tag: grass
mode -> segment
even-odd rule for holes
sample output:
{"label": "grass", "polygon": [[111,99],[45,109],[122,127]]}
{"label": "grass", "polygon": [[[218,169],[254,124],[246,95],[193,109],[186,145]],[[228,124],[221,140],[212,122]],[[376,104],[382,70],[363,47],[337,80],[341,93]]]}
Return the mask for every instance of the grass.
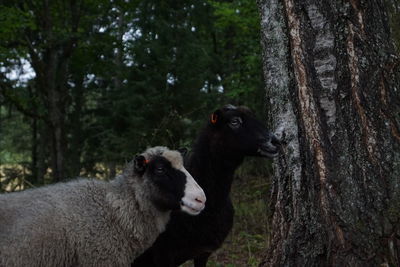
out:
{"label": "grass", "polygon": [[208,266],[214,267],[231,266],[258,266],[261,261],[269,242],[270,223],[267,202],[269,194],[269,186],[265,177],[259,176],[249,176],[236,179],[233,185],[232,194],[232,199],[234,204],[235,210],[234,226],[230,234],[227,238],[222,247],[214,253],[210,259]]}
{"label": "grass", "polygon": [[2,192],[6,192],[19,191],[25,189],[25,185],[26,186],[24,177],[26,176],[27,170],[23,165],[19,164],[4,164],[0,165],[0,193]]}

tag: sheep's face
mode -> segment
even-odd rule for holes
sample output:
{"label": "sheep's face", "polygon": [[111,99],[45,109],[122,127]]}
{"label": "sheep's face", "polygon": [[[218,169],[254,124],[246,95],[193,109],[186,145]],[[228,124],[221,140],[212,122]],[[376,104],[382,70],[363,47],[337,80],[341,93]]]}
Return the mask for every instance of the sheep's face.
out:
{"label": "sheep's face", "polygon": [[161,210],[181,210],[191,215],[197,215],[204,209],[206,200],[205,194],[201,188],[183,166],[183,160],[178,151],[164,150],[156,154],[151,156],[149,160],[146,160],[145,156],[141,155],[135,158],[135,168],[138,172],[142,172],[144,179],[147,179],[153,189],[151,199],[156,206]]}
{"label": "sheep's face", "polygon": [[265,128],[261,122],[255,118],[251,111],[246,107],[235,107],[230,105],[216,111],[211,115],[210,122],[213,134],[212,138],[217,142],[216,145],[224,148],[224,150],[230,153],[234,153],[240,156],[257,156],[273,158],[278,155],[280,144],[277,138]]}

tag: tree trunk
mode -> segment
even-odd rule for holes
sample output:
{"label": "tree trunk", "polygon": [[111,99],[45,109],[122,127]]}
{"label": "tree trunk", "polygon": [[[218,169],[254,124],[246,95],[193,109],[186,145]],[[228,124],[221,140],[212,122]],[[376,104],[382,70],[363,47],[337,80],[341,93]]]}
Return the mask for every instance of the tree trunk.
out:
{"label": "tree trunk", "polygon": [[69,19],[64,22],[70,32],[67,34],[59,29],[55,18],[58,13],[54,13],[57,3],[54,1],[44,0],[36,7],[30,11],[37,17],[40,34],[29,29],[26,30],[26,39],[28,43],[31,64],[36,73],[35,82],[43,102],[46,108],[46,121],[50,135],[50,144],[51,164],[52,174],[54,182],[60,181],[66,178],[66,147],[67,132],[65,127],[68,102],[70,98],[69,92],[67,86],[67,82],[69,74],[69,63],[71,56],[77,45],[77,35],[82,3],[78,1],[70,1],[66,3],[68,17]]}
{"label": "tree trunk", "polygon": [[47,91],[47,99],[48,114],[50,123],[51,135],[51,158],[52,174],[55,182],[62,181],[65,177],[65,162],[66,134],[65,130],[66,108],[66,100],[68,93],[66,86],[66,82],[68,73],[66,64],[69,58],[63,57],[63,52],[51,47],[45,52],[44,62],[45,66],[45,72],[41,75],[44,80],[43,86],[47,86],[42,89]]}
{"label": "tree trunk", "polygon": [[48,125],[41,121],[38,121],[38,128],[37,149],[37,184],[44,184],[45,182],[45,177],[47,173],[48,169],[48,162],[47,162],[49,157],[48,148],[49,148],[48,143],[48,131]]}
{"label": "tree trunk", "polygon": [[71,136],[68,142],[69,143],[68,152],[68,166],[69,168],[67,172],[68,177],[76,177],[80,175],[81,165],[81,157],[83,149],[83,124],[82,126],[83,107],[85,102],[84,93],[84,79],[83,74],[73,80],[75,85],[71,90],[71,96],[73,104],[73,110],[71,113],[71,117],[67,120],[71,123],[68,128],[70,128]]}
{"label": "tree trunk", "polygon": [[268,97],[271,103],[270,121],[283,141],[283,153],[275,163],[271,200],[273,215],[273,230],[271,243],[262,266],[377,266],[381,265],[400,266],[400,172],[399,91],[400,77],[399,58],[395,55],[383,2],[375,0],[326,1],[306,0],[259,0],[262,22],[263,63]]}
{"label": "tree trunk", "polygon": [[[32,178],[31,183],[33,184],[37,184],[38,182],[38,154],[38,148],[37,144],[38,138],[38,119],[35,117],[32,118],[31,127],[32,132],[31,141],[31,158],[32,156],[31,163],[31,176]],[[36,107],[34,107],[34,112],[36,112]],[[30,89],[29,93],[32,93],[32,90]]]}

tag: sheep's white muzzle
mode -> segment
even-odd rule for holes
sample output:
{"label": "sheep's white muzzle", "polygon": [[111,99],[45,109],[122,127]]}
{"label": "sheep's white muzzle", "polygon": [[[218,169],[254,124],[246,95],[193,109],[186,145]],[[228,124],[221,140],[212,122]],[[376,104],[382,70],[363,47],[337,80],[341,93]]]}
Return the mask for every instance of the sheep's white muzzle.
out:
{"label": "sheep's white muzzle", "polygon": [[204,192],[202,189],[193,178],[185,169],[184,171],[186,175],[186,182],[184,194],[183,198],[181,200],[181,210],[191,215],[198,215],[205,207],[206,197]]}

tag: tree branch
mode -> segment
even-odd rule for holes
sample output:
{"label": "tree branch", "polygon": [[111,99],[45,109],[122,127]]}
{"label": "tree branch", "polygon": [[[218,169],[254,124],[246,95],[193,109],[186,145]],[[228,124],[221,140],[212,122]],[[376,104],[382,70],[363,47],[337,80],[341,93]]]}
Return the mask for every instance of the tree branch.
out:
{"label": "tree branch", "polygon": [[13,83],[8,80],[4,73],[0,73],[0,79],[1,77],[0,86],[0,93],[6,101],[12,104],[18,111],[27,116],[33,118],[35,118],[43,120],[44,122],[48,124],[50,123],[47,118],[42,115],[33,112],[27,108],[19,101],[18,100],[16,94],[12,92],[16,90],[13,86]]}

